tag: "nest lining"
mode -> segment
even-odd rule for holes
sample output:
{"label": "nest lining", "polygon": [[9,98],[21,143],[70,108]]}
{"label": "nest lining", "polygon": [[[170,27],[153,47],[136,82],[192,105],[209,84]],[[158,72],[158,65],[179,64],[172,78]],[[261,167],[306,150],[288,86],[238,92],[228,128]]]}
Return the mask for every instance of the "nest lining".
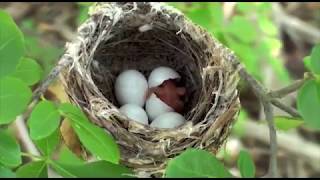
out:
{"label": "nest lining", "polygon": [[[238,93],[236,87],[238,80],[237,71],[233,69],[228,59],[232,53],[215,40],[203,29],[193,24],[178,11],[160,3],[100,3],[91,9],[91,17],[79,29],[77,41],[67,45],[67,50],[63,58],[69,59],[73,62],[63,74],[62,79],[71,101],[81,107],[87,114],[92,122],[104,128],[113,135],[120,147],[122,162],[127,165],[134,168],[137,172],[147,172],[152,174],[162,172],[167,161],[187,148],[192,147],[217,151],[226,138],[239,109]],[[187,87],[186,106],[183,113],[188,122],[176,129],[157,129],[129,120],[118,111],[119,106],[114,95],[114,82],[117,75],[126,69],[137,69],[147,77],[154,68],[163,65],[174,69],[182,76],[182,83]]]}

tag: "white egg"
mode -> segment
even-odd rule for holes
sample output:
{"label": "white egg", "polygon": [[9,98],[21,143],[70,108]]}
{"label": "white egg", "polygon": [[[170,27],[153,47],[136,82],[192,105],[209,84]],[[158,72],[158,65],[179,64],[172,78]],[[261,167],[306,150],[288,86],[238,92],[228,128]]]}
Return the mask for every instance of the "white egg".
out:
{"label": "white egg", "polygon": [[125,114],[128,118],[143,124],[148,124],[148,117],[146,113],[143,108],[135,104],[125,104],[127,105],[123,105],[119,110],[121,113]]}
{"label": "white egg", "polygon": [[159,116],[154,120],[153,121],[150,125],[151,127],[158,128],[175,128],[181,125],[186,121],[184,117],[178,113],[174,112],[170,112],[163,114]]}
{"label": "white egg", "polygon": [[117,78],[115,84],[115,94],[117,99],[120,104],[120,105],[129,104],[136,104],[142,107],[145,103],[145,98],[148,88],[148,84],[146,79],[143,74],[138,71],[134,70],[124,70]]}
{"label": "white egg", "polygon": [[171,68],[162,66],[155,68],[150,74],[148,80],[148,84],[150,88],[152,87],[156,87],[162,84],[165,80],[172,79],[177,79],[182,77],[176,72],[176,71]]}
{"label": "white egg", "polygon": [[147,113],[151,121],[158,117],[158,116],[167,112],[172,112],[175,110],[169,106],[159,98],[153,93],[152,93],[150,97],[147,99],[145,107]]}

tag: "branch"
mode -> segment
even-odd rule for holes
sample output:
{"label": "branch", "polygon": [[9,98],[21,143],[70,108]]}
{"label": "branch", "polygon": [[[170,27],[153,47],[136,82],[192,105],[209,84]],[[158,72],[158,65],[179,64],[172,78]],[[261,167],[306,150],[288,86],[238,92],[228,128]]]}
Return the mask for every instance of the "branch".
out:
{"label": "branch", "polygon": [[42,94],[47,90],[49,86],[57,77],[63,68],[64,68],[72,62],[71,60],[66,58],[62,58],[55,67],[54,67],[46,78],[46,79],[42,81],[35,91],[33,92],[33,96],[30,104],[31,108],[31,110],[38,101]]}
{"label": "branch", "polygon": [[40,156],[40,153],[34,144],[30,137],[24,120],[24,116],[18,116],[16,120],[14,121],[14,125],[15,125],[19,133],[18,134],[19,138],[21,141],[23,145],[26,149],[26,152],[33,155],[38,156]]}
{"label": "branch", "polygon": [[[268,90],[264,87],[255,79],[250,75],[239,61],[233,54],[229,58],[234,68],[238,71],[240,76],[244,81],[248,83],[258,97],[263,106],[264,110],[264,114],[265,114],[268,125],[269,132],[270,152],[270,160],[268,169],[268,173],[264,177],[278,177],[277,158],[277,134],[274,123],[274,115],[272,105],[273,105],[283,110],[289,114],[294,117],[301,117],[297,110],[280,102],[277,98],[281,98],[286,95],[298,90],[304,83],[310,79],[315,78],[310,74],[306,74],[305,79],[299,80],[288,86],[278,90],[268,92]],[[266,134],[266,131],[263,130],[263,134]],[[258,131],[255,127],[254,132]],[[248,132],[252,132],[251,128]],[[260,131],[257,133],[262,133]],[[316,149],[318,148],[313,148]]]}
{"label": "branch", "polygon": [[271,103],[271,99],[268,95],[266,88],[262,86],[259,82],[250,75],[236,57],[232,55],[230,59],[234,67],[234,69],[238,70],[240,77],[244,80],[250,85],[254,92],[259,98],[264,108],[264,111],[268,125],[269,129],[270,149],[270,159],[267,177],[278,177],[277,166],[277,143],[276,132],[274,123],[273,118],[273,111]]}
{"label": "branch", "polygon": [[298,80],[287,86],[283,88],[277,90],[271,91],[268,94],[269,97],[274,98],[282,98],[287,95],[296,91],[303,86],[305,82],[313,78],[309,73],[306,73],[304,79],[302,79]]}
{"label": "branch", "polygon": [[269,165],[268,172],[267,176],[273,177],[277,177],[278,175],[277,169],[278,171],[277,164],[277,140],[276,131],[274,123],[273,114],[273,109],[271,104],[270,101],[265,100],[265,101],[262,102],[264,109],[264,111],[268,125],[269,130],[270,142],[271,143],[270,150],[270,161]]}
{"label": "branch", "polygon": [[284,104],[277,99],[271,99],[271,103],[275,106],[291,115],[291,116],[296,117],[301,117],[297,110],[296,110],[293,108]]}

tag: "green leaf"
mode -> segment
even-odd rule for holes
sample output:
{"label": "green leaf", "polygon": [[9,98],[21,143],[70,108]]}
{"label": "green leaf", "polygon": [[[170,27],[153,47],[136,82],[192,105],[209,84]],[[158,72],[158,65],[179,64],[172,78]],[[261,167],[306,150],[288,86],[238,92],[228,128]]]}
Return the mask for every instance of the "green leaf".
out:
{"label": "green leaf", "polygon": [[275,118],[274,116],[275,125],[278,130],[282,130],[285,131],[296,128],[303,124],[304,122],[303,120],[298,118],[294,118],[283,116],[276,116]]}
{"label": "green leaf", "polygon": [[239,12],[243,13],[247,13],[252,12],[256,10],[256,5],[254,3],[246,2],[238,2],[236,8]]}
{"label": "green leaf", "polygon": [[252,51],[252,47],[251,46],[247,44],[243,44],[239,43],[229,36],[225,36],[225,38],[229,47],[230,47],[241,60],[241,61],[245,66],[249,73],[254,75],[255,77],[259,77],[261,73],[257,67],[259,64],[258,65],[259,60],[258,53],[254,51]]}
{"label": "green leaf", "polygon": [[89,6],[81,6],[79,9],[78,15],[77,18],[77,24],[80,25],[87,19],[88,19],[89,15],[88,14]]}
{"label": "green leaf", "polygon": [[187,178],[196,177],[202,177],[219,178],[232,177],[232,176],[220,161],[215,158],[212,154],[206,151],[197,149],[188,149],[180,155],[169,161],[165,174],[166,177],[172,178],[189,177]]}
{"label": "green leaf", "polygon": [[245,178],[251,178],[255,177],[255,166],[253,161],[249,153],[245,151],[241,150],[239,156],[237,163],[237,165],[242,177]]}
{"label": "green leaf", "polygon": [[43,139],[37,140],[36,139],[35,143],[42,153],[46,156],[50,157],[54,151],[60,140],[60,134],[58,128],[56,131],[47,137]]}
{"label": "green leaf", "polygon": [[270,36],[276,36],[278,34],[278,30],[274,23],[273,23],[271,19],[270,19],[266,16],[261,16],[260,14],[259,18],[258,23],[260,27],[261,31]]}
{"label": "green leaf", "polygon": [[60,115],[56,107],[53,102],[47,101],[41,101],[41,102],[37,104],[35,108],[33,110],[28,121],[28,125],[30,129],[30,135],[33,140],[39,140],[46,137],[50,135],[58,128],[60,121]]}
{"label": "green leaf", "polygon": [[187,16],[195,23],[201,26],[207,30],[212,33],[216,32],[222,28],[223,15],[222,8],[220,3],[208,3],[204,4],[201,5],[204,5],[198,8],[194,9],[187,13]]}
{"label": "green leaf", "polygon": [[72,164],[74,165],[79,164],[83,164],[84,162],[83,160],[79,158],[65,146],[63,146],[59,155],[59,157],[57,161],[58,162],[64,164]]}
{"label": "green leaf", "polygon": [[14,72],[17,65],[21,57],[23,56],[24,52],[24,47],[23,45],[24,41],[22,32],[21,32],[17,26],[14,21],[6,11],[0,10],[0,20],[1,18],[0,25],[0,78],[1,78]]}
{"label": "green leaf", "polygon": [[0,178],[16,178],[16,176],[14,172],[12,172],[12,170],[5,167],[3,167],[0,163]]}
{"label": "green leaf", "polygon": [[22,80],[28,85],[33,85],[39,81],[41,79],[43,71],[42,71],[41,67],[35,60],[28,58],[22,58],[17,67],[15,72],[14,72],[13,76],[18,78]]}
{"label": "green leaf", "polygon": [[98,161],[96,162],[88,163],[80,165],[62,164],[64,163],[54,162],[52,164],[53,167],[61,176],[69,178],[103,178],[103,177],[108,178],[112,178],[110,177],[117,178],[124,177],[129,178],[127,177],[132,177],[133,173],[132,171],[121,165],[118,165],[114,164],[104,161]]}
{"label": "green leaf", "polygon": [[233,36],[239,40],[244,43],[253,43],[257,38],[257,33],[256,29],[250,21],[244,17],[240,16],[234,16],[231,21],[229,25],[226,28],[226,32]]}
{"label": "green leaf", "polygon": [[307,57],[304,57],[303,61],[305,66],[308,70],[311,70],[311,57],[309,56],[305,56]]}
{"label": "green leaf", "polygon": [[20,80],[15,78],[10,77],[6,77],[1,79],[0,80],[0,124],[7,124],[15,120],[16,116],[20,115],[26,108],[32,96],[32,93],[29,87],[24,83]]}
{"label": "green leaf", "polygon": [[36,35],[29,35],[25,37],[25,42],[26,52],[25,56],[27,56],[32,58],[36,58],[38,63],[43,67],[43,76],[45,76],[51,71],[55,64],[60,54],[62,53],[63,49],[52,45],[52,43],[48,42],[41,41],[41,39]]}
{"label": "green leaf", "polygon": [[94,2],[78,2],[76,3],[80,6],[90,6],[94,4]]}
{"label": "green leaf", "polygon": [[311,64],[310,69],[311,69],[313,73],[318,74],[320,75],[320,44],[319,44],[314,47],[313,48],[311,54]]}
{"label": "green leaf", "polygon": [[177,9],[178,9],[183,12],[190,10],[192,10],[193,6],[190,7],[190,4],[187,4],[183,2],[166,2],[167,4]]}
{"label": "green leaf", "polygon": [[320,105],[320,99],[319,95],[320,89],[320,83],[314,80],[310,80],[305,83],[303,87],[299,90],[297,100],[297,107],[299,112],[305,121],[306,125],[307,125],[312,128],[319,129],[320,129],[320,122],[319,117],[320,119],[320,113],[319,109]]}
{"label": "green leaf", "polygon": [[8,134],[2,130],[0,130],[0,163],[6,166],[11,167],[15,167],[21,164],[22,163],[20,146],[19,145],[15,139]]}
{"label": "green leaf", "polygon": [[111,135],[106,132],[102,129],[96,126],[89,122],[85,115],[81,110],[74,106],[70,104],[65,103],[60,106],[60,110],[63,115],[71,121],[72,126],[83,145],[93,154],[98,157],[98,159],[109,161],[117,164],[119,163],[120,155],[119,149],[116,143]]}
{"label": "green leaf", "polygon": [[16,172],[18,178],[48,178],[47,166],[45,161],[35,161],[28,163],[20,167]]}

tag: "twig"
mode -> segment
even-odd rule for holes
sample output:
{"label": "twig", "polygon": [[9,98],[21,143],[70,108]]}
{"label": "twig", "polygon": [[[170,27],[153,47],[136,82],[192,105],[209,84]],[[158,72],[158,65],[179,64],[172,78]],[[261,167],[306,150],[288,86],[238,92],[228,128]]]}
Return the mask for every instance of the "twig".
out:
{"label": "twig", "polygon": [[305,82],[313,78],[312,77],[312,76],[308,74],[306,74],[305,78],[300,80],[298,80],[287,86],[278,90],[275,90],[268,93],[268,97],[269,96],[272,98],[281,98],[287,95],[296,91],[303,86]]}
{"label": "twig", "polygon": [[277,177],[278,176],[277,159],[277,140],[276,131],[274,123],[273,114],[273,109],[271,104],[270,101],[266,100],[262,102],[264,109],[264,111],[268,125],[269,130],[270,142],[271,146],[270,147],[270,161],[269,165],[268,172],[267,176],[273,177]]}
{"label": "twig", "polygon": [[268,173],[265,177],[278,177],[277,168],[277,161],[276,157],[277,153],[277,143],[276,132],[273,120],[273,112],[271,103],[271,99],[268,95],[266,88],[265,88],[255,79],[250,75],[239,61],[235,56],[231,55],[230,59],[235,69],[237,69],[241,78],[247,82],[250,85],[254,92],[259,98],[261,102],[264,107],[264,111],[268,125],[269,129],[270,147],[270,159]]}
{"label": "twig", "polygon": [[296,111],[293,107],[292,109],[291,107],[284,104],[277,99],[271,99],[271,103],[280,109],[286,112],[292,116],[295,117],[301,117],[297,110]]}
{"label": "twig", "polygon": [[33,93],[33,95],[32,100],[30,104],[31,108],[36,104],[43,93],[47,90],[49,86],[57,77],[63,68],[64,68],[73,61],[70,61],[72,60],[66,58],[62,58],[58,63],[51,71],[45,80],[44,79]]}
{"label": "twig", "polygon": [[18,116],[14,123],[19,133],[18,134],[19,138],[23,144],[23,145],[26,149],[27,153],[28,153],[35,156],[40,156],[40,153],[34,144],[29,135],[26,125],[24,121],[24,116]]}

